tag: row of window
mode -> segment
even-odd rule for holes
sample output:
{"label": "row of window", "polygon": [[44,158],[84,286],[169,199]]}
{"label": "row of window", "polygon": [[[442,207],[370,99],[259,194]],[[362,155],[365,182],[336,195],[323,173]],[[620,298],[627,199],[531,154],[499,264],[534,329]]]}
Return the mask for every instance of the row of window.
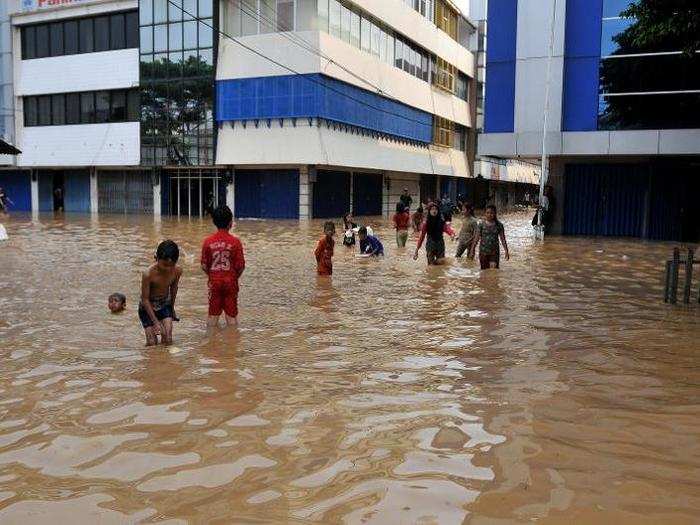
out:
{"label": "row of window", "polygon": [[138,89],[125,90],[96,91],[73,93],[66,93],[24,97],[24,125],[28,127],[37,126],[67,125],[118,122],[135,121],[140,120],[140,94]]}
{"label": "row of window", "polygon": [[598,130],[665,129],[691,129],[700,128],[700,93],[668,93],[666,94],[649,94],[611,95],[601,96],[599,100],[598,125]]}
{"label": "row of window", "polygon": [[466,151],[466,146],[467,132],[466,128],[447,119],[437,116],[433,116],[433,143],[445,147],[453,148],[462,151]]}
{"label": "row of window", "polygon": [[213,19],[207,19],[199,21],[176,22],[152,26],[144,26],[140,28],[141,53],[164,52],[171,50],[185,50],[201,48],[211,48],[213,44]]}
{"label": "row of window", "polygon": [[191,20],[194,18],[208,18],[213,17],[214,12],[213,5],[213,0],[139,0],[140,25],[144,25],[157,24],[169,22],[177,22],[185,20]]}
{"label": "row of window", "polygon": [[600,67],[600,79],[599,90],[601,94],[620,93],[666,92],[685,91],[700,91],[700,53],[689,56],[678,54],[667,54],[618,58],[612,57],[601,60]]}
{"label": "row of window", "polygon": [[139,48],[138,12],[134,11],[97,16],[24,26],[21,30],[22,52],[22,58],[26,60],[31,59],[133,48]]}

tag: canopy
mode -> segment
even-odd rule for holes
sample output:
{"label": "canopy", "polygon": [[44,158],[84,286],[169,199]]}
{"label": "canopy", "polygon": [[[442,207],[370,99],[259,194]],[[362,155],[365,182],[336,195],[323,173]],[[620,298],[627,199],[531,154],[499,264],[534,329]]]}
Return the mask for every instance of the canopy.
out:
{"label": "canopy", "polygon": [[4,141],[4,140],[0,139],[0,154],[16,155],[21,154],[20,150]]}

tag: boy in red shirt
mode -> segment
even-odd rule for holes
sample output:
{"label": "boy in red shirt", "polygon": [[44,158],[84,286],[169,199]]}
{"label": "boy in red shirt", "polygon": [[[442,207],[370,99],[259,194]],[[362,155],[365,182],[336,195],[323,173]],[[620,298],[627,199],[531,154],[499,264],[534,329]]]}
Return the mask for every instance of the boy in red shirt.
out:
{"label": "boy in red shirt", "polygon": [[218,231],[204,240],[202,248],[201,263],[202,270],[209,276],[209,308],[208,327],[217,327],[222,310],[225,314],[226,324],[229,326],[237,324],[238,308],[237,302],[239,289],[238,282],[245,268],[245,263],[242,244],[239,239],[228,232],[232,228],[233,216],[229,206],[223,205],[215,209],[211,214],[213,222]]}
{"label": "boy in red shirt", "polygon": [[317,273],[321,276],[328,276],[332,275],[332,258],[334,254],[334,246],[335,242],[333,238],[335,234],[335,224],[331,221],[329,221],[324,224],[324,235],[318,242],[314,252],[317,263]]}
{"label": "boy in red shirt", "polygon": [[396,212],[393,217],[393,222],[396,233],[397,247],[405,247],[409,234],[409,230],[411,217],[408,210],[403,203],[399,202],[396,206]]}

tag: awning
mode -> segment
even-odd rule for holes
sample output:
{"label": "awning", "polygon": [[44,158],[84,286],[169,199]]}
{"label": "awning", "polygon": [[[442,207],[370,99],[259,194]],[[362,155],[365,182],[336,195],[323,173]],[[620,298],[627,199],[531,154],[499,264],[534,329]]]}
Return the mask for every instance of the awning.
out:
{"label": "awning", "polygon": [[15,155],[21,154],[21,151],[15,147],[0,139],[0,154]]}

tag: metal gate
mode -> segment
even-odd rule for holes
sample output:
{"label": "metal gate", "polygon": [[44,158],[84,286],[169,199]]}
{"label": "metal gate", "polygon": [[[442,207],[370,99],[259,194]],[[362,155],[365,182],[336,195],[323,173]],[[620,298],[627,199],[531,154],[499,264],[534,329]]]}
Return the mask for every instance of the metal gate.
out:
{"label": "metal gate", "polygon": [[350,211],[351,183],[351,172],[318,170],[316,180],[313,184],[313,207],[312,216],[315,218],[336,218],[342,216]]}
{"label": "metal gate", "polygon": [[98,186],[98,208],[100,213],[115,213],[136,214],[141,213],[148,214],[153,212],[153,189],[149,170],[107,170],[98,172],[97,176]]}
{"label": "metal gate", "polygon": [[293,219],[299,218],[299,170],[235,170],[235,217],[244,218]]}
{"label": "metal gate", "polygon": [[377,216],[382,215],[383,183],[383,179],[381,174],[355,173],[353,177],[353,213],[358,216]]}
{"label": "metal gate", "polygon": [[167,181],[168,188],[163,200],[168,204],[169,213],[173,215],[195,217],[202,217],[206,215],[219,205],[226,203],[226,188],[223,178],[224,170],[201,168],[195,168],[166,170],[161,180]]}

